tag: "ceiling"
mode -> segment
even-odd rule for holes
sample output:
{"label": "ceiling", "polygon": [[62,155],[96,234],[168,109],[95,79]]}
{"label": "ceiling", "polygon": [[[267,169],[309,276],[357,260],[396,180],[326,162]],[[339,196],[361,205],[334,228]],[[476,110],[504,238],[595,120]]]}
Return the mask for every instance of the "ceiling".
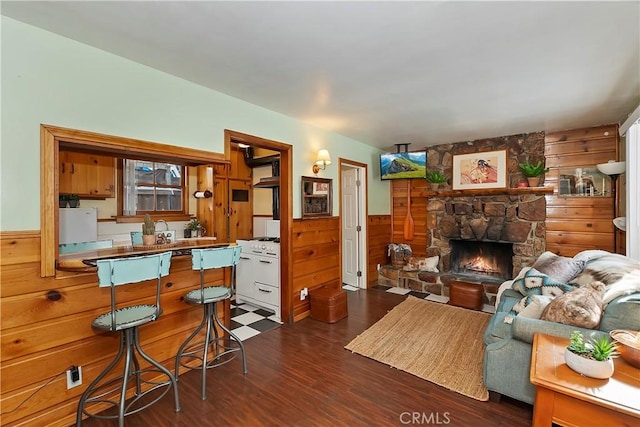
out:
{"label": "ceiling", "polygon": [[398,143],[411,143],[410,150],[432,145],[543,130],[551,131],[622,122],[640,102],[640,2],[245,2],[181,1],[113,2],[2,1],[2,14],[104,50],[263,107],[386,150]]}

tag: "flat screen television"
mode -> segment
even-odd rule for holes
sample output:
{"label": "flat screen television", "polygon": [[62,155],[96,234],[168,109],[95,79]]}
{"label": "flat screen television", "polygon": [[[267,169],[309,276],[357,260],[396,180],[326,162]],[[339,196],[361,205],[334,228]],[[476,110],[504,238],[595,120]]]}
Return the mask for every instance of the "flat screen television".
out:
{"label": "flat screen television", "polygon": [[380,156],[380,168],[382,180],[398,179],[421,178],[426,179],[426,151],[419,151],[417,152],[385,153]]}

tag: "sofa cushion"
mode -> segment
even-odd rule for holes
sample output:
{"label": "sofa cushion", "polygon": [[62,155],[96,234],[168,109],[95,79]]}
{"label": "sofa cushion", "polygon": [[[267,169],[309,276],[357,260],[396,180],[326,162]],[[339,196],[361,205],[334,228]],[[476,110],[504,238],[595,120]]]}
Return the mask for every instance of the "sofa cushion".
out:
{"label": "sofa cushion", "polygon": [[551,277],[560,282],[568,283],[575,277],[582,272],[585,266],[585,261],[562,256],[560,256],[550,251],[546,251],[538,257],[532,266],[536,270]]}
{"label": "sofa cushion", "polygon": [[559,296],[551,301],[544,310],[540,319],[584,328],[593,329],[599,325],[601,319],[603,308],[603,302],[602,298],[605,291],[605,285],[601,282],[596,281]]}
{"label": "sofa cushion", "polygon": [[640,331],[640,293],[633,293],[635,294],[626,295],[619,297],[610,302],[606,307],[599,326],[600,330],[608,332],[614,329],[624,329]]}
{"label": "sofa cushion", "polygon": [[545,274],[542,273],[533,268],[531,268],[521,277],[516,278],[513,282],[512,289],[519,291],[523,296],[538,295],[543,295],[558,296],[570,291],[575,287],[565,283],[554,279]]}

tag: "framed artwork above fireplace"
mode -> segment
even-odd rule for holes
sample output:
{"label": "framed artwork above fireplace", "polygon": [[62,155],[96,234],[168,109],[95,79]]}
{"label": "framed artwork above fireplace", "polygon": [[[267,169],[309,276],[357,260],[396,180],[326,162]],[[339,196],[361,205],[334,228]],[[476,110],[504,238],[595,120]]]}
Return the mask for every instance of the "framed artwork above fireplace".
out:
{"label": "framed artwork above fireplace", "polygon": [[492,151],[468,154],[453,155],[453,167],[452,188],[455,190],[470,189],[483,189],[506,188],[507,180],[507,150]]}

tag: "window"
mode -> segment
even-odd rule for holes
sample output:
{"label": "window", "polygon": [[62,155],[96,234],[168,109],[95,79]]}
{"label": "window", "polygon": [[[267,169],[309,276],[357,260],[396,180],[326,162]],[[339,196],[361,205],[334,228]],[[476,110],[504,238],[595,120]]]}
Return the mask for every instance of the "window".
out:
{"label": "window", "polygon": [[185,168],[180,165],[169,163],[138,160],[124,159],[123,166],[123,215],[135,215],[148,213],[165,212],[184,213],[185,178]]}

